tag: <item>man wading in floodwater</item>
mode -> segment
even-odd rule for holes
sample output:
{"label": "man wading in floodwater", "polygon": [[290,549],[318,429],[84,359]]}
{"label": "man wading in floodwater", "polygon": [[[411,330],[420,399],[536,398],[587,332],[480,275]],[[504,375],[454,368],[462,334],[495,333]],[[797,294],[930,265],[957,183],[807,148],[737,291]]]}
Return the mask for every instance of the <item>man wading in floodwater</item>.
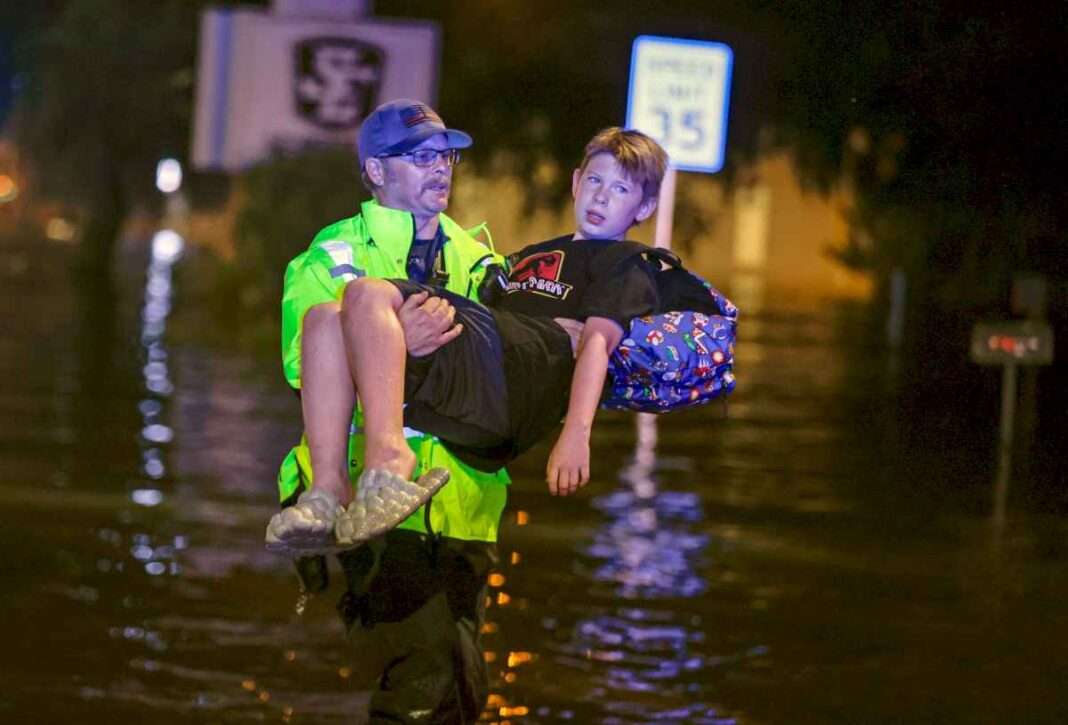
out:
{"label": "man wading in floodwater", "polygon": [[[381,541],[365,524],[371,518],[387,519],[388,498],[406,514],[404,495],[424,501],[448,479],[432,471],[413,484],[407,480],[420,464],[404,441],[404,421],[438,435],[451,452],[476,469],[493,472],[552,430],[566,413],[564,427],[547,465],[547,479],[553,493],[571,493],[589,481],[589,438],[612,353],[635,317],[651,314],[659,305],[654,270],[633,243],[618,244],[632,226],[652,216],[667,156],[653,140],[638,132],[611,128],[593,138],[573,179],[577,232],[523,249],[492,311],[442,287],[403,280],[355,279],[345,285],[339,314],[333,306],[332,337],[305,334],[304,418],[313,462],[320,476],[294,507],[274,517],[268,527],[268,547],[299,554],[370,544],[356,551],[374,551]],[[462,324],[442,331],[429,353],[414,345],[404,320],[414,305],[426,305],[427,294],[444,296]],[[359,390],[369,440],[356,502],[341,510],[352,496],[347,470],[324,468],[325,460],[345,462],[345,431]],[[377,160],[407,155],[418,166],[457,158],[445,141],[438,145],[381,154]],[[379,165],[365,161],[365,173],[376,188],[386,178]],[[436,179],[420,189],[444,193],[438,210],[443,209],[449,185]],[[416,719],[423,722],[451,722],[430,716],[434,710],[426,709]],[[316,372],[308,377],[314,351]]]}
{"label": "man wading in floodwater", "polygon": [[[357,141],[363,181],[373,196],[354,217],[332,224],[318,233],[308,250],[290,262],[284,282],[282,348],[287,381],[302,394],[306,435],[283,462],[278,479],[283,506],[292,504],[302,492],[330,491],[342,505],[352,499],[351,485],[364,468],[366,446],[362,416],[352,414],[352,379],[345,355],[339,303],[346,284],[361,277],[406,278],[474,297],[490,264],[504,261],[445,215],[455,162],[472,141],[466,133],[447,128],[432,108],[418,101],[402,100],[381,105],[364,121]],[[372,689],[371,722],[476,722],[489,693],[481,642],[488,573],[497,560],[495,542],[509,478],[504,470],[486,474],[459,461],[432,436],[405,429],[401,441],[389,441],[386,447],[402,445],[414,454],[417,474],[440,466],[452,476],[426,512],[420,508],[395,529],[357,549],[339,553],[348,588],[338,605],[355,657],[354,675]],[[459,333],[453,326],[454,309],[439,297],[411,295],[397,314],[410,355],[427,356]],[[338,381],[348,381],[349,391],[337,389]],[[427,522],[441,539],[427,535]],[[335,441],[348,439],[347,449]]]}

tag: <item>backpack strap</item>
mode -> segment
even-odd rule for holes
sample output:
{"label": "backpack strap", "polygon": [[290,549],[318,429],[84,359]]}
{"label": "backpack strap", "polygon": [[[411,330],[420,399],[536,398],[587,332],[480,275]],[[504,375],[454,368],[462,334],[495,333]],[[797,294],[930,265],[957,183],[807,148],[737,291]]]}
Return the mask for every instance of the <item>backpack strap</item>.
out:
{"label": "backpack strap", "polygon": [[664,248],[651,248],[647,247],[645,251],[647,259],[655,259],[662,262],[671,268],[680,269],[684,269],[684,266],[680,258],[671,250]]}
{"label": "backpack strap", "polygon": [[625,240],[612,243],[598,254],[592,268],[595,277],[600,278],[606,276],[616,269],[619,265],[633,257],[641,255],[650,260],[656,260],[664,263],[673,268],[684,268],[681,260],[672,251],[662,248],[654,248],[638,242]]}

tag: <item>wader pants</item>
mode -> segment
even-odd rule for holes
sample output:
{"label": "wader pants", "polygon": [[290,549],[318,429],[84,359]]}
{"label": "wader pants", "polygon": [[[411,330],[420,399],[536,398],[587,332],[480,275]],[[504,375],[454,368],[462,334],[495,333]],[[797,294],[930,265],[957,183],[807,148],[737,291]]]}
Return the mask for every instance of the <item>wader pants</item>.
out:
{"label": "wader pants", "polygon": [[356,683],[371,686],[370,723],[427,723],[457,725],[477,722],[489,695],[488,676],[481,643],[481,631],[485,616],[488,572],[497,564],[496,544],[437,537],[404,530],[394,530],[362,547],[340,555],[349,587],[338,605],[355,658]]}

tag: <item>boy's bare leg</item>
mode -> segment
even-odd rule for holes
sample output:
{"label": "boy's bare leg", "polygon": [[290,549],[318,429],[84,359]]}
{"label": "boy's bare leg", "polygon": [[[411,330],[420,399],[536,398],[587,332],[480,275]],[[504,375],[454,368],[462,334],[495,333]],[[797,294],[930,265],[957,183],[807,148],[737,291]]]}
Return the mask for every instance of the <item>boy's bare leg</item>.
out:
{"label": "boy's bare leg", "polygon": [[[403,434],[403,405],[406,350],[405,330],[398,315],[406,305],[397,287],[382,280],[362,279],[347,285],[340,304],[328,303],[312,309],[305,316],[302,343],[302,403],[306,431],[315,475],[312,490],[301,494],[296,505],[276,514],[268,525],[267,545],[270,550],[299,557],[357,546],[392,529],[433,496],[450,479],[447,469],[434,468],[414,482],[410,481],[417,461]],[[357,389],[363,410],[365,429],[365,472],[355,501],[342,510],[354,498],[348,482],[348,435]],[[459,334],[461,325],[447,330],[452,318],[451,310],[437,321],[421,328],[430,331],[431,351]],[[413,308],[420,306],[425,298],[414,294],[408,302]]]}
{"label": "boy's bare leg", "polygon": [[319,304],[308,311],[304,319],[302,333],[302,391],[301,400],[304,426],[314,474],[312,488],[330,491],[343,507],[352,499],[352,489],[349,484],[348,447],[350,429],[356,400],[355,386],[348,365],[341,325],[341,305],[337,302]]}
{"label": "boy's bare leg", "polygon": [[[413,343],[430,352],[459,334],[461,326],[451,327],[453,309],[439,305],[424,311],[425,293],[411,296],[406,304],[396,286],[380,280],[359,280],[347,286],[342,302],[317,305],[304,316],[302,335],[302,409],[314,476],[311,489],[302,493],[295,504],[280,511],[269,520],[265,539],[268,550],[298,558],[350,548],[394,528],[449,480],[446,469],[433,469],[415,482],[410,481],[417,461],[403,434],[403,403],[407,329],[414,331]],[[358,385],[362,391],[366,437],[364,469],[366,478],[361,478],[361,492],[371,503],[351,506],[354,491],[349,482],[348,441]]]}
{"label": "boy's bare leg", "polygon": [[348,284],[343,295],[341,310],[341,326],[349,368],[355,381],[363,411],[366,441],[364,468],[386,470],[408,480],[416,467],[416,459],[403,434],[403,405],[406,350],[404,333],[396,312],[404,302],[400,291],[392,284],[383,280],[364,278]]}
{"label": "boy's bare leg", "polygon": [[340,304],[335,302],[315,306],[307,312],[303,322],[301,346],[303,364],[301,402],[306,435],[310,452],[313,474],[311,489],[301,493],[296,502],[271,517],[266,531],[266,545],[269,550],[296,557],[304,557],[335,551],[337,543],[334,530],[338,516],[353,496],[348,477],[348,439],[355,401],[355,389],[346,359],[340,320]]}

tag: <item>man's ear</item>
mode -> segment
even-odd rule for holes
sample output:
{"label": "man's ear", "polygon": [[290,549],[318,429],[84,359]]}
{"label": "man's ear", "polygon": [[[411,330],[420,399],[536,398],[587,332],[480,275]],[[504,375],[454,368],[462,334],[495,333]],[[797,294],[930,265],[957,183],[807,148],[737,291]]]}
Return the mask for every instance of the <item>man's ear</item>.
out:
{"label": "man's ear", "polygon": [[384,185],[384,176],[385,174],[383,160],[376,158],[369,158],[364,165],[364,171],[375,186],[380,186]]}
{"label": "man's ear", "polygon": [[635,216],[635,222],[640,223],[650,218],[657,208],[658,200],[656,197],[650,197],[641,203]]}
{"label": "man's ear", "polygon": [[577,198],[577,194],[580,181],[580,177],[582,172],[582,168],[576,168],[573,173],[572,188],[572,194],[573,198]]}

